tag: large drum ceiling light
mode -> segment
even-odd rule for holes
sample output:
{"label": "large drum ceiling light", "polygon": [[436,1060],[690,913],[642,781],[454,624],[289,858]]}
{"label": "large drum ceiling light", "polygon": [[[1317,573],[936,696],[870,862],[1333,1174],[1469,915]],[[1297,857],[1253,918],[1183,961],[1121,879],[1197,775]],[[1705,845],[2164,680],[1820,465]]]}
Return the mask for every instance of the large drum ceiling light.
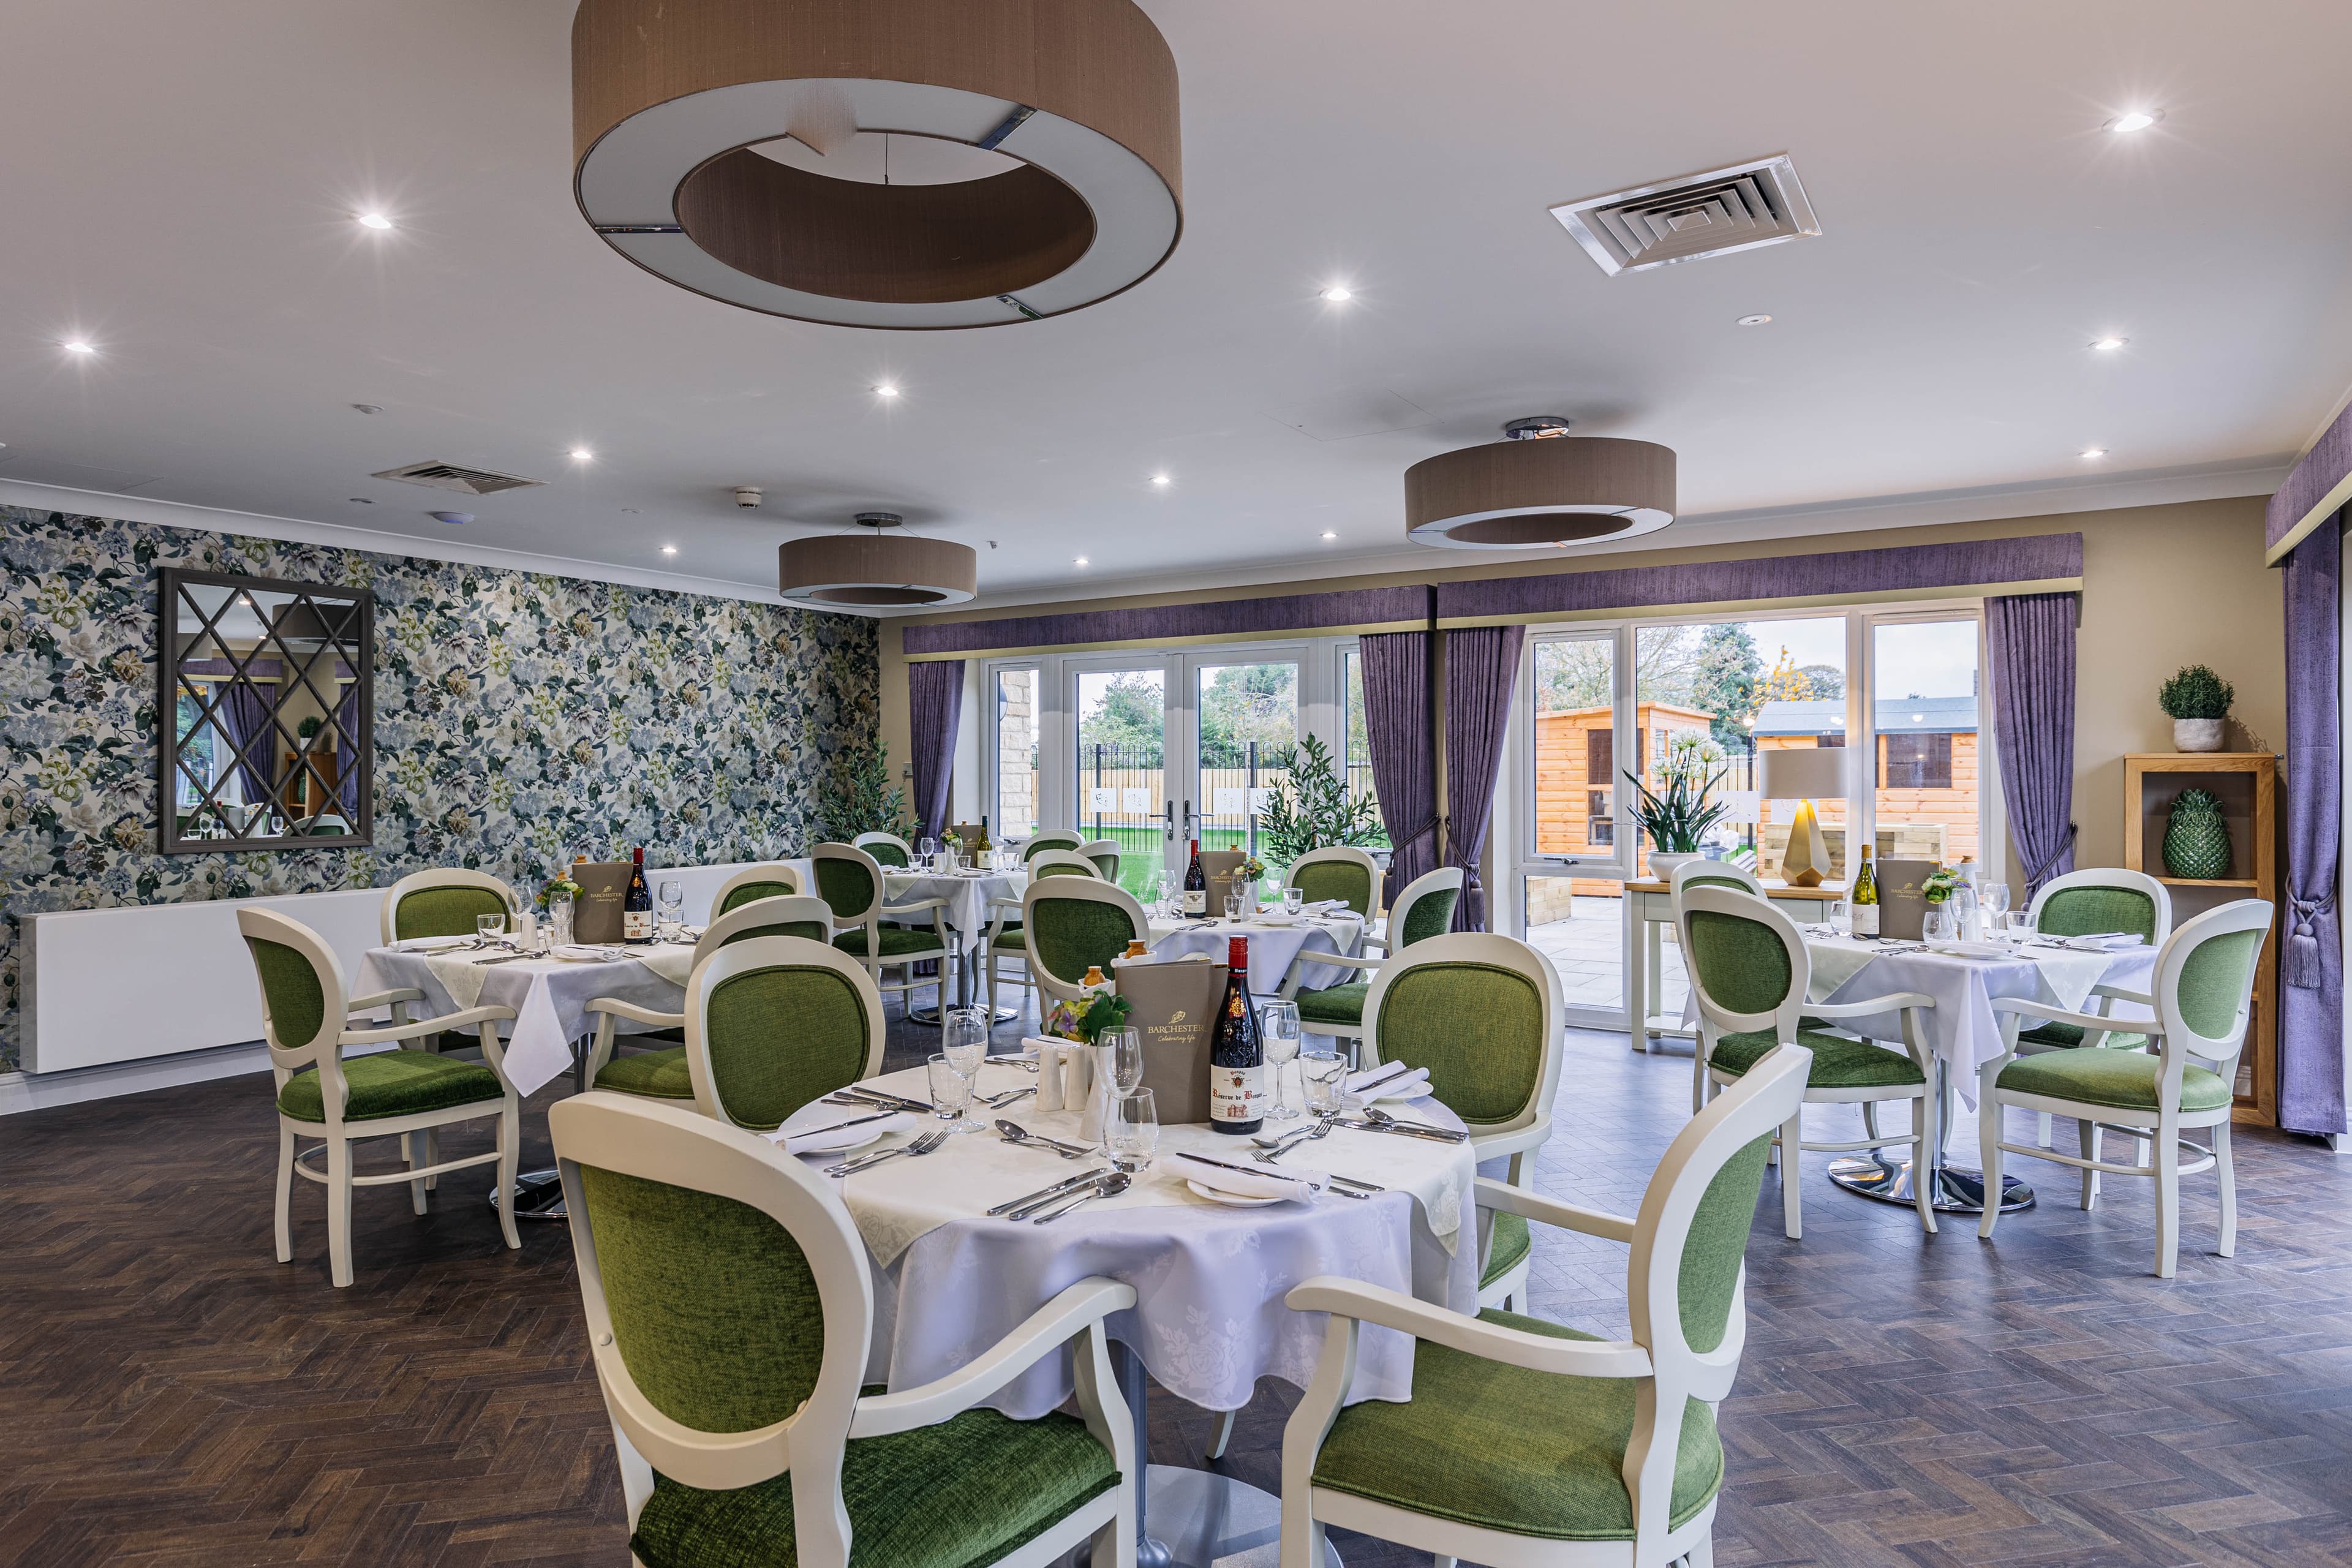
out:
{"label": "large drum ceiling light", "polygon": [[1411,467],[1404,478],[1409,537],[1425,544],[1465,549],[1515,550],[1548,545],[1563,546],[1633,537],[1663,529],[1673,521],[1676,505],[1676,458],[1673,449],[1647,441],[1610,437],[1569,437],[1567,419],[1540,416],[1506,425],[1507,440],[1434,456]]}
{"label": "large drum ceiling light", "polygon": [[898,513],[867,510],[856,515],[859,532],[806,537],[787,542],[780,547],[780,592],[786,599],[823,607],[897,608],[952,605],[971,600],[976,595],[976,552],[955,542],[898,533],[905,520]]}
{"label": "large drum ceiling light", "polygon": [[576,200],[592,226],[631,261],[686,289],[771,315],[863,327],[927,329],[991,326],[1060,314],[1108,299],[1151,274],[1173,249],[1181,226],[1177,73],[1166,42],[1133,0],[581,0],[572,32]]}

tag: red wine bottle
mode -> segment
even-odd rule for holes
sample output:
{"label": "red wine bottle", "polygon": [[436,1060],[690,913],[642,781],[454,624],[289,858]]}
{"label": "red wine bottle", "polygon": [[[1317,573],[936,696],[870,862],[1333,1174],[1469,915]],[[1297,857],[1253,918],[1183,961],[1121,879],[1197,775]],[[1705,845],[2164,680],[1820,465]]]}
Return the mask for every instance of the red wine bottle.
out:
{"label": "red wine bottle", "polygon": [[1258,1017],[1247,985],[1247,938],[1229,938],[1229,974],[1220,1009],[1212,1027],[1210,1127],[1216,1132],[1238,1135],[1255,1133],[1262,1129],[1266,1096],[1265,1058]]}
{"label": "red wine bottle", "polygon": [[1190,863],[1182,882],[1182,912],[1190,918],[1207,914],[1207,879],[1200,856],[1200,841],[1196,838],[1191,841]]}
{"label": "red wine bottle", "polygon": [[640,846],[634,849],[632,874],[623,902],[623,941],[632,944],[650,944],[654,938],[653,904],[644,870],[644,847]]}

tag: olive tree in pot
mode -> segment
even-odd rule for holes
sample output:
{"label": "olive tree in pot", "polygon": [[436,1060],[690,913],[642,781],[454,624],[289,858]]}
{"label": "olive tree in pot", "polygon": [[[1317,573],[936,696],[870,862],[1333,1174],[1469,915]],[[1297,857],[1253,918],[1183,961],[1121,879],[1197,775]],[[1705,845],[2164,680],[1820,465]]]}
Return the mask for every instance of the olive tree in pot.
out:
{"label": "olive tree in pot", "polygon": [[2159,688],[2159,705],[2173,721],[2176,749],[2185,752],[2217,752],[2223,748],[2226,718],[2234,698],[2234,688],[2208,667],[2200,664],[2183,667]]}

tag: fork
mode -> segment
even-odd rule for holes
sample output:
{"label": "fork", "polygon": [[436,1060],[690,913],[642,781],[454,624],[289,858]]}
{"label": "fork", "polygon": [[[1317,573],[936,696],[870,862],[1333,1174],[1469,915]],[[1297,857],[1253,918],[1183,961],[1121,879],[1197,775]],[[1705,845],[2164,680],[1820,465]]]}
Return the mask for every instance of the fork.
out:
{"label": "fork", "polygon": [[838,1177],[857,1173],[896,1156],[919,1157],[932,1152],[944,1144],[949,1134],[941,1129],[923,1133],[911,1142],[827,1168],[824,1174]]}

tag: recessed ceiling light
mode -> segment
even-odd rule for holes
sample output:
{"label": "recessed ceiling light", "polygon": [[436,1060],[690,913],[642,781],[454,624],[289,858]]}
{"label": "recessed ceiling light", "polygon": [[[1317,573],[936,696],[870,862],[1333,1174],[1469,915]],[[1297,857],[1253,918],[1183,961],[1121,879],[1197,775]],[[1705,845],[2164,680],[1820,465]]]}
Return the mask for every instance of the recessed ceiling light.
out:
{"label": "recessed ceiling light", "polygon": [[88,341],[80,339],[70,339],[63,342],[62,346],[68,353],[79,355],[88,355],[95,353],[95,346]]}
{"label": "recessed ceiling light", "polygon": [[1345,303],[1353,299],[1352,289],[1344,284],[1332,284],[1320,291],[1320,298],[1327,302],[1337,303]]}
{"label": "recessed ceiling light", "polygon": [[351,405],[353,410],[367,416],[380,415],[383,411],[382,405],[362,403],[358,403]]}
{"label": "recessed ceiling light", "polygon": [[2106,122],[2105,129],[2111,133],[2128,134],[2149,128],[2163,117],[2160,110],[2132,110],[2120,115]]}
{"label": "recessed ceiling light", "polygon": [[1084,568],[1089,564],[1087,556],[1078,556],[1074,558],[1074,565]]}
{"label": "recessed ceiling light", "polygon": [[383,231],[392,229],[394,226],[393,220],[383,212],[368,211],[355,215],[356,220],[361,226],[372,230]]}
{"label": "recessed ceiling light", "polygon": [[352,504],[374,504],[370,498],[360,497],[348,498]]}
{"label": "recessed ceiling light", "polygon": [[1738,319],[1737,324],[1743,327],[1753,327],[1768,324],[1774,319],[1769,314],[1759,313],[1748,315]]}
{"label": "recessed ceiling light", "polygon": [[2083,459],[2096,459],[2105,458],[2107,454],[2107,449],[2101,447],[2091,447],[2083,450],[2079,455]]}
{"label": "recessed ceiling light", "polygon": [[584,462],[592,460],[593,457],[593,450],[584,447],[575,447],[570,450],[569,456],[573,461]]}
{"label": "recessed ceiling light", "polygon": [[872,389],[876,395],[887,399],[892,399],[899,395],[899,389],[896,384],[887,382],[875,385]]}
{"label": "recessed ceiling light", "polygon": [[1151,475],[1150,482],[1156,487],[1166,487],[1171,483],[1171,477],[1168,474],[1163,472]]}
{"label": "recessed ceiling light", "polygon": [[1336,531],[1327,530],[1322,532],[1321,537],[1325,542],[1335,541],[1338,537]]}
{"label": "recessed ceiling light", "polygon": [[2125,346],[2128,340],[2121,337],[2110,336],[2095,340],[2089,345],[2094,351],[2105,353],[2116,352]]}
{"label": "recessed ceiling light", "polygon": [[673,556],[678,553],[678,547],[667,544],[661,547],[661,553],[667,556]]}

